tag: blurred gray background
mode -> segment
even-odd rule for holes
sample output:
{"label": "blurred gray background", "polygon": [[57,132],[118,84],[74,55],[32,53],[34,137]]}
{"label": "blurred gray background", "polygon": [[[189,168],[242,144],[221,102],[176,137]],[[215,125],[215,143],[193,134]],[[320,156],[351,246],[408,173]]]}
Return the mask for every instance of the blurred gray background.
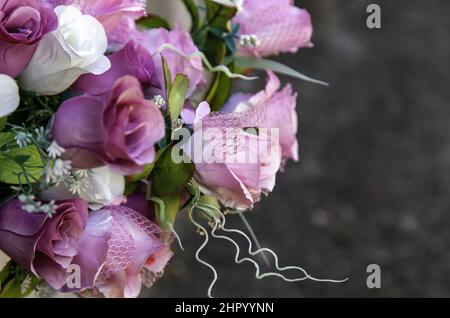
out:
{"label": "blurred gray background", "polygon": [[[299,94],[300,138],[301,162],[289,163],[285,173],[279,174],[276,190],[247,215],[262,245],[275,249],[282,265],[301,265],[313,275],[328,278],[351,278],[348,282],[341,284],[309,282],[287,283],[274,278],[258,281],[253,277],[254,269],[250,264],[238,265],[233,263],[234,251],[232,245],[214,240],[201,255],[215,265],[220,275],[213,294],[219,297],[389,297],[450,296],[450,198],[448,191],[450,184],[450,41],[450,2],[446,0],[376,0],[369,2],[360,0],[307,0],[296,2],[312,14],[315,31],[313,40],[315,48],[302,50],[297,54],[284,56],[279,59],[305,73],[332,84],[326,88],[283,77],[284,82],[291,81]],[[144,293],[144,297],[205,297],[212,275],[208,269],[195,261],[194,252],[202,241],[185,217],[181,215],[177,227],[186,248],[184,253],[174,244],[175,255],[162,279]],[[382,30],[369,30],[366,26],[366,6],[372,2],[382,6]],[[380,264],[382,272],[382,285],[380,290],[369,290],[366,285],[366,266],[373,263]],[[228,221],[234,226],[244,228],[238,216]],[[265,83],[261,82],[253,90],[261,89]]]}

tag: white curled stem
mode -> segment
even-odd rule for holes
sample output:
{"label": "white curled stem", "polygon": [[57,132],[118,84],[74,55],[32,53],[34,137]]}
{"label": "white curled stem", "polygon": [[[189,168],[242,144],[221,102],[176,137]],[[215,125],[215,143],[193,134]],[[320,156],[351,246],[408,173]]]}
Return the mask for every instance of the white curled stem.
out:
{"label": "white curled stem", "polygon": [[211,269],[213,273],[213,279],[208,289],[208,296],[209,298],[213,298],[212,293],[213,286],[214,286],[216,282],[218,277],[216,269],[210,264],[203,260],[199,257],[200,252],[202,251],[207,244],[209,240],[209,236],[207,231],[204,227],[194,220],[193,215],[193,208],[192,206],[189,210],[188,214],[191,221],[194,225],[204,233],[205,237],[205,239],[201,246],[198,248],[195,254],[196,260],[200,263]]}
{"label": "white curled stem", "polygon": [[[341,283],[348,280],[348,278],[341,280],[326,279],[322,279],[316,278],[308,274],[306,270],[300,267],[296,266],[292,266],[280,267],[278,257],[275,252],[270,249],[266,248],[261,248],[253,252],[253,245],[251,239],[243,232],[239,230],[233,229],[229,229],[225,227],[226,223],[226,219],[222,212],[215,207],[207,204],[207,209],[202,209],[203,212],[207,213],[211,216],[211,212],[208,211],[208,209],[212,209],[216,212],[212,217],[220,217],[221,225],[221,229],[225,232],[238,234],[244,237],[247,241],[249,245],[248,249],[248,253],[253,256],[263,253],[268,253],[272,255],[274,259],[275,263],[275,268],[281,272],[291,270],[298,270],[302,272],[305,276],[305,278],[301,278],[300,280],[308,279],[319,282]],[[228,237],[222,236],[220,238],[224,239],[235,242]],[[291,281],[299,281],[295,279]]]}

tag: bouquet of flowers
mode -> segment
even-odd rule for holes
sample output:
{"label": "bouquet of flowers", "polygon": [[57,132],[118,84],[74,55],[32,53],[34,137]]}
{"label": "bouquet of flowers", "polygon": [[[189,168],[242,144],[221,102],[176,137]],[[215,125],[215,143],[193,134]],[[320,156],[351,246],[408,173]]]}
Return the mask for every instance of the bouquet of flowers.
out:
{"label": "bouquet of flowers", "polygon": [[[211,269],[214,277],[208,292],[210,297],[217,275],[213,266],[201,258],[201,251],[211,237],[228,240],[236,246],[236,262],[253,262],[258,279],[274,275],[288,281],[315,279],[300,267],[280,267],[276,255],[269,249],[253,249],[252,241],[244,232],[226,227],[226,219],[252,209],[262,195],[268,195],[274,188],[276,175],[288,159],[298,160],[296,96],[290,85],[282,88],[275,72],[320,83],[286,66],[264,57],[311,46],[312,27],[309,13],[293,5],[293,0],[203,0],[152,1],[136,0],[0,0],[0,255],[0,297],[24,297],[53,290],[86,296],[137,297],[143,284],[149,287],[160,277],[173,255],[174,242],[181,241],[175,229],[177,222],[190,221],[205,240],[195,255],[198,261]],[[256,79],[252,70],[265,70],[268,78],[266,88],[254,94],[234,92],[232,83]],[[261,273],[257,257],[260,253],[274,258],[274,272]],[[228,236],[229,232],[245,236],[249,244],[248,256],[243,257],[236,242]],[[288,279],[283,273],[287,269],[299,271],[300,277]],[[166,14],[172,11],[185,13],[174,17]]]}

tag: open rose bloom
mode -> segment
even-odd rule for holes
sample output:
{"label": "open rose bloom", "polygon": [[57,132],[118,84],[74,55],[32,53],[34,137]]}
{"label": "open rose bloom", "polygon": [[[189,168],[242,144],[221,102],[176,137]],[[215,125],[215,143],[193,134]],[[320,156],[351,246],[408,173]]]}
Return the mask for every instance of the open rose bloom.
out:
{"label": "open rose bloom", "polygon": [[261,198],[270,195],[287,160],[299,161],[297,105],[297,94],[289,83],[282,84],[272,68],[266,67],[267,84],[253,93],[245,93],[231,89],[231,81],[253,80],[258,73],[246,68],[245,74],[237,73],[232,62],[234,58],[260,58],[311,47],[312,27],[308,11],[295,7],[292,0],[205,1],[203,5],[186,8],[183,2],[131,0],[0,0],[0,230],[0,297],[23,297],[40,294],[45,286],[55,291],[87,297],[139,297],[143,286],[150,287],[161,278],[178,250],[172,242],[180,239],[175,229],[178,222],[189,221],[203,236],[222,228],[228,210],[251,211]]}

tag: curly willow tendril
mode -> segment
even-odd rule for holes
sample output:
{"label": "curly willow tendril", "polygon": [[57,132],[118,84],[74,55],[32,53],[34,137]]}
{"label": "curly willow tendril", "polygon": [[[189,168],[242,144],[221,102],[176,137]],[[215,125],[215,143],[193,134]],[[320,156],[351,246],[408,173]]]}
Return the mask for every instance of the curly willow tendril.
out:
{"label": "curly willow tendril", "polygon": [[[212,270],[214,277],[208,289],[208,296],[212,298],[212,290],[218,278],[216,268],[199,257],[200,252],[205,248],[209,241],[209,235],[206,229],[195,220],[194,216],[194,212],[200,212],[210,220],[209,224],[212,229],[210,232],[211,236],[217,239],[225,240],[235,245],[236,251],[234,260],[236,264],[241,264],[245,262],[251,262],[255,267],[255,277],[259,280],[269,277],[277,277],[287,282],[295,282],[307,280],[311,280],[319,282],[340,283],[347,281],[348,278],[342,280],[324,279],[316,278],[307,273],[306,269],[296,266],[289,266],[281,267],[276,253],[270,249],[266,248],[259,248],[253,252],[253,245],[252,241],[248,235],[241,231],[236,229],[230,229],[226,227],[226,216],[217,207],[198,201],[199,195],[194,182],[189,185],[195,190],[194,198],[188,212],[191,222],[199,229],[201,234],[205,236],[204,242],[198,249],[195,255],[198,262],[206,266]],[[260,265],[253,258],[247,257],[241,257],[241,249],[236,241],[229,236],[217,234],[218,230],[228,233],[238,234],[246,239],[248,243],[248,254],[254,257],[261,255],[270,254],[273,258],[276,271],[261,273]],[[300,271],[303,276],[295,278],[289,278],[281,273],[293,270]]]}
{"label": "curly willow tendril", "polygon": [[200,263],[211,269],[211,272],[212,270],[214,276],[212,281],[208,289],[208,297],[213,298],[212,294],[212,290],[218,278],[218,275],[216,270],[214,266],[205,261],[199,257],[200,252],[205,248],[209,241],[209,236],[207,230],[201,225],[197,222],[195,220],[193,216],[194,206],[193,206],[189,209],[188,214],[190,219],[193,224],[203,232],[200,233],[203,233],[205,238],[203,243],[202,244],[197,250],[195,254],[196,260]]}

